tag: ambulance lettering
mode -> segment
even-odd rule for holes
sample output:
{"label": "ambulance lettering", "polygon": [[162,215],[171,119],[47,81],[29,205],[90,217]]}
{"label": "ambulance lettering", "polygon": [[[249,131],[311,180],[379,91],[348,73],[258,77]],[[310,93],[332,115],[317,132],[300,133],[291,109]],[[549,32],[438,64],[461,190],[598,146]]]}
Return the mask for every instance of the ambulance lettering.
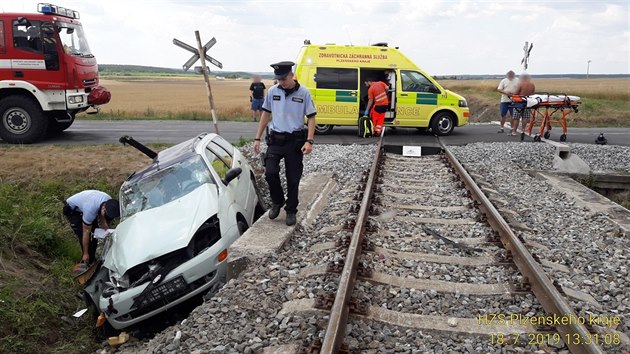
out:
{"label": "ambulance lettering", "polygon": [[412,116],[415,117],[419,117],[420,115],[420,108],[418,107],[405,107],[397,106],[396,109],[396,114],[399,116],[404,116],[408,117]]}
{"label": "ambulance lettering", "polygon": [[358,108],[357,106],[347,107],[349,106],[331,105],[317,105],[317,112],[321,114],[353,114],[358,115]]}

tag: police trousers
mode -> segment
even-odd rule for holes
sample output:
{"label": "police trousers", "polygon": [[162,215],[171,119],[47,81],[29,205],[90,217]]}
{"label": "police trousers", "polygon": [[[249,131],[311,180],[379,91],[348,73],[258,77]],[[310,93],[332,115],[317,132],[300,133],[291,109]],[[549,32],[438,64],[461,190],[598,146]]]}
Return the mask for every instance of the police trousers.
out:
{"label": "police trousers", "polygon": [[[69,222],[70,226],[77,237],[83,253],[83,244],[82,240],[83,236],[83,214],[79,210],[71,208],[67,203],[64,203],[63,212],[64,215]],[[95,255],[98,243],[98,242],[93,236],[94,231],[97,227],[97,221],[95,220],[91,226],[91,233],[89,243],[88,254],[90,258],[88,263],[92,263],[96,260]]]}
{"label": "police trousers", "polygon": [[[303,154],[301,149],[305,141],[305,132],[301,131],[292,133],[279,133],[271,131],[267,138],[268,149],[266,153],[265,168],[265,177],[268,184],[272,201],[276,205],[285,205],[285,210],[287,214],[292,214],[297,213],[299,185],[303,170]],[[287,182],[287,194],[286,201],[280,178],[280,161],[284,158],[285,166],[285,174]]]}

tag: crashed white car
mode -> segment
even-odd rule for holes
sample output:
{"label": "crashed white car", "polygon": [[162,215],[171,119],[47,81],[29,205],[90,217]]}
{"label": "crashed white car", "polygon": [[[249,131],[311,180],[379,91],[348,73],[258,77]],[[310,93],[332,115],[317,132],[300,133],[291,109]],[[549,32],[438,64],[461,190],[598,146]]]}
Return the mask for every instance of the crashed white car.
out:
{"label": "crashed white car", "polygon": [[216,290],[225,283],[227,264],[228,248],[265,209],[259,200],[253,171],[240,151],[216,134],[204,134],[162,151],[158,154],[129,137],[121,137],[121,142],[129,143],[154,159],[150,166],[132,174],[120,188],[121,220],[113,234],[106,239],[98,269],[85,288],[86,299],[92,302],[98,313],[104,313],[110,325],[116,329],[121,329],[138,323],[199,294]]}

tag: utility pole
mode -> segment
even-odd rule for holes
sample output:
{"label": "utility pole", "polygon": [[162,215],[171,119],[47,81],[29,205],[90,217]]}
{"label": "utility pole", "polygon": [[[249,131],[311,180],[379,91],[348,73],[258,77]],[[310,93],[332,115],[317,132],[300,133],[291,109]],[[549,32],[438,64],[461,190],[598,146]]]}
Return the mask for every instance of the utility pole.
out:
{"label": "utility pole", "polygon": [[590,67],[591,60],[589,60],[591,59],[587,60],[587,67],[586,78],[589,79],[589,75]]}

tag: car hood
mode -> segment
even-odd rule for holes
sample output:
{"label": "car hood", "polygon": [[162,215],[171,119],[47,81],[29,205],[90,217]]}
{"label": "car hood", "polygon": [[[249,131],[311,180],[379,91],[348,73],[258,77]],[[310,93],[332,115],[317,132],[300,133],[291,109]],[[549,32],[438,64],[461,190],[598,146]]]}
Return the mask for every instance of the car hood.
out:
{"label": "car hood", "polygon": [[208,218],[217,213],[218,209],[218,193],[215,185],[207,183],[199,187],[190,193],[165,205],[137,213],[121,222],[112,236],[112,244],[105,256],[104,266],[122,275],[132,267],[173,251],[186,247],[197,230]]}

